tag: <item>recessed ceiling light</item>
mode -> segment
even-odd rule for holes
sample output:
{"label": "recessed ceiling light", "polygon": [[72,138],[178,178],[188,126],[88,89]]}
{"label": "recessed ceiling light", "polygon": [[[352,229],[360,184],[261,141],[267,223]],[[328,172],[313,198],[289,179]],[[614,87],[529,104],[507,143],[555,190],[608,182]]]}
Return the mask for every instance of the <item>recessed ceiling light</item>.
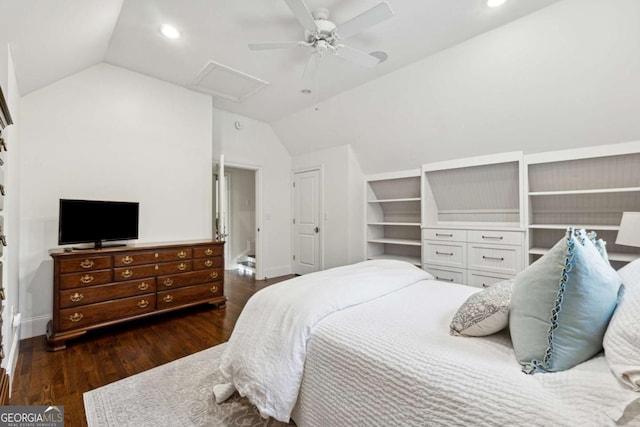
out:
{"label": "recessed ceiling light", "polygon": [[174,27],[168,24],[163,24],[160,29],[162,34],[166,37],[170,39],[176,39],[180,37],[180,32]]}
{"label": "recessed ceiling light", "polygon": [[505,0],[487,0],[487,6],[493,8],[498,7],[505,3],[507,1]]}

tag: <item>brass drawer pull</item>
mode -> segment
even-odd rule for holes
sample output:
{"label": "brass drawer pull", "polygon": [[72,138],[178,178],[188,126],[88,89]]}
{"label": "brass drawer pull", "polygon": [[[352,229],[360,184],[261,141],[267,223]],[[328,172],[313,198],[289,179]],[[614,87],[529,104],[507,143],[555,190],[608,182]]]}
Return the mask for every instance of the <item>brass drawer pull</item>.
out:
{"label": "brass drawer pull", "polygon": [[143,282],[138,285],[138,289],[143,291],[148,289],[149,287],[149,285],[145,282]]}
{"label": "brass drawer pull", "polygon": [[158,258],[159,257],[159,253],[156,252],[154,255],[155,258]]}
{"label": "brass drawer pull", "polygon": [[217,293],[219,288],[218,287],[214,285],[214,287],[213,285],[210,289],[211,292],[215,294],[216,293]]}
{"label": "brass drawer pull", "polygon": [[70,301],[74,302],[78,302],[82,300],[83,298],[83,294],[76,292],[76,293],[72,295],[69,297]]}
{"label": "brass drawer pull", "polygon": [[218,277],[218,273],[216,271],[212,271],[214,272],[211,272],[210,276],[211,278],[216,279]]}
{"label": "brass drawer pull", "polygon": [[438,255],[443,255],[452,256],[455,254],[453,253],[448,253],[436,251],[435,253]]}
{"label": "brass drawer pull", "polygon": [[447,278],[443,278],[436,276],[436,280],[446,281],[453,282],[454,282],[454,280],[452,277],[451,279]]}
{"label": "brass drawer pull", "polygon": [[207,259],[204,263],[205,266],[207,267],[211,267],[213,265],[213,261],[209,259]]}
{"label": "brass drawer pull", "polygon": [[184,263],[180,263],[177,267],[178,270],[183,271],[187,269],[187,265]]}
{"label": "brass drawer pull", "polygon": [[491,239],[502,240],[503,238],[503,236],[488,236],[482,235],[481,237],[484,239]]}
{"label": "brass drawer pull", "polygon": [[133,271],[127,269],[123,271],[122,270],[121,276],[125,278],[129,278],[133,276]]}
{"label": "brass drawer pull", "polygon": [[174,282],[171,278],[168,278],[164,280],[163,283],[166,286],[171,286],[175,283]]}
{"label": "brass drawer pull", "polygon": [[159,266],[157,265],[155,265],[154,270],[157,270],[155,271],[159,270]]}
{"label": "brass drawer pull", "polygon": [[83,314],[77,312],[70,316],[69,315],[69,319],[70,321],[75,323],[80,321],[83,317]]}
{"label": "brass drawer pull", "polygon": [[172,301],[173,301],[173,296],[171,295],[166,295],[163,299],[164,302],[168,303]]}
{"label": "brass drawer pull", "polygon": [[80,265],[81,267],[87,269],[88,269],[94,266],[94,262],[92,260],[86,259],[80,263]]}
{"label": "brass drawer pull", "polygon": [[137,303],[138,307],[143,308],[147,307],[149,305],[149,301],[143,299]]}
{"label": "brass drawer pull", "polygon": [[185,251],[182,251],[178,252],[177,256],[180,258],[184,258],[188,255],[187,254]]}
{"label": "brass drawer pull", "polygon": [[486,260],[493,260],[500,261],[504,261],[504,257],[496,257],[484,256],[483,254],[482,258]]}
{"label": "brass drawer pull", "polygon": [[90,284],[92,281],[93,283],[94,278],[92,275],[87,274],[80,278],[80,282],[84,284]]}
{"label": "brass drawer pull", "polygon": [[132,263],[134,259],[130,256],[126,256],[122,258],[122,263],[128,265]]}
{"label": "brass drawer pull", "polygon": [[211,255],[213,254],[213,250],[211,248],[207,248],[204,253],[207,255]]}
{"label": "brass drawer pull", "polygon": [[435,233],[435,236],[440,237],[453,237],[453,234],[449,234]]}

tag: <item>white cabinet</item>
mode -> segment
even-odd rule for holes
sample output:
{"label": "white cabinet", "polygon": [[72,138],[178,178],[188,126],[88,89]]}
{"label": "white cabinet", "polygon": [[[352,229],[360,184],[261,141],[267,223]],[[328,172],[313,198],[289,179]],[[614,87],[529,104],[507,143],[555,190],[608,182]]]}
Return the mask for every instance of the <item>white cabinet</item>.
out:
{"label": "white cabinet", "polygon": [[415,265],[421,266],[421,236],[420,232],[421,206],[420,170],[406,171],[368,176],[366,180],[367,210],[366,232],[367,240],[367,259],[398,259],[408,261]]}
{"label": "white cabinet", "polygon": [[640,211],[640,142],[627,143],[527,155],[525,161],[527,171],[528,221],[529,238],[527,262],[531,263],[547,252],[564,234],[566,228],[570,226],[596,231],[599,237],[606,241],[610,260],[616,269],[636,258],[640,257],[640,248],[614,245],[623,211]]}

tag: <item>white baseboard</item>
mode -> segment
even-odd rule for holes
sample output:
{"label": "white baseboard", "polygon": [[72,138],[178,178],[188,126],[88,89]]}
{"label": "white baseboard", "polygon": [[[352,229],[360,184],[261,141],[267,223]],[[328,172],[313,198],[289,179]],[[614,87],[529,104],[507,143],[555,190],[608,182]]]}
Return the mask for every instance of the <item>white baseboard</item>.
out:
{"label": "white baseboard", "polygon": [[15,369],[17,362],[19,354],[19,346],[21,326],[20,314],[17,314],[12,321],[18,320],[13,327],[13,332],[12,343],[11,347],[7,361],[6,369],[10,379],[9,386],[9,398],[12,394],[12,386],[14,375]]}
{"label": "white baseboard", "polygon": [[52,315],[49,314],[30,318],[23,318],[20,329],[21,329],[20,339],[25,339],[46,334],[46,328],[48,321],[52,319]]}
{"label": "white baseboard", "polygon": [[273,278],[287,275],[291,274],[291,266],[287,265],[288,266],[283,266],[271,268],[264,271],[265,278]]}

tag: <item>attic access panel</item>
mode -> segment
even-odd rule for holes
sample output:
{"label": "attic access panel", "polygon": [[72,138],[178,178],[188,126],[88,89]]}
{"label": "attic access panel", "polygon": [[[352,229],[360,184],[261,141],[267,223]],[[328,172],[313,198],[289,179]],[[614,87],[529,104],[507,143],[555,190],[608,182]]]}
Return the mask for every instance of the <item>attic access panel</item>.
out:
{"label": "attic access panel", "polygon": [[237,102],[241,102],[253,95],[270,83],[250,75],[210,60],[195,78],[191,86],[194,89],[215,96]]}

